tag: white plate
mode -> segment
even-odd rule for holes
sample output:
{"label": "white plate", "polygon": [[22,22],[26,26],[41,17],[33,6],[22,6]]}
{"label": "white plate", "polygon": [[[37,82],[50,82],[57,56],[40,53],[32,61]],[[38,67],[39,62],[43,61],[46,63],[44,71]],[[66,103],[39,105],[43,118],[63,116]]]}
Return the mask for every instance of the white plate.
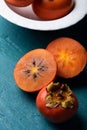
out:
{"label": "white plate", "polygon": [[56,30],[68,27],[76,23],[82,19],[87,13],[87,0],[75,0],[75,6],[73,10],[67,15],[66,16],[59,19],[47,21],[45,21],[38,19],[36,15],[34,13],[31,7],[31,5],[26,7],[17,7],[11,6],[6,4],[4,0],[0,0],[0,15],[2,16],[11,22],[17,25],[27,28],[36,30],[40,30],[44,31],[49,30]]}

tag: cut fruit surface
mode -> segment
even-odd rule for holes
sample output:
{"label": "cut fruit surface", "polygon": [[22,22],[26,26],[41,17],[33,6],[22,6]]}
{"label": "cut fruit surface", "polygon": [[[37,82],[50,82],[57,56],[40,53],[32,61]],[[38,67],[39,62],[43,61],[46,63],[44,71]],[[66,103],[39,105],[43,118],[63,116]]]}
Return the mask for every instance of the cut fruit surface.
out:
{"label": "cut fruit surface", "polygon": [[25,91],[30,92],[38,91],[39,90],[43,87],[50,83],[51,81],[55,79],[56,74],[57,70],[57,67],[56,62],[52,54],[48,51],[44,49],[36,49],[34,50],[33,50],[24,55],[18,62],[15,67],[14,72],[14,77],[15,81],[19,88],[20,88]]}
{"label": "cut fruit surface", "polygon": [[50,51],[54,56],[57,63],[58,70],[57,73],[58,76],[66,78],[71,78],[78,75],[81,71],[83,71],[84,68],[86,64],[86,51],[84,47],[77,41],[71,38],[66,37],[62,37],[60,38],[59,38],[55,40],[54,40],[50,43],[48,45],[46,49]]}

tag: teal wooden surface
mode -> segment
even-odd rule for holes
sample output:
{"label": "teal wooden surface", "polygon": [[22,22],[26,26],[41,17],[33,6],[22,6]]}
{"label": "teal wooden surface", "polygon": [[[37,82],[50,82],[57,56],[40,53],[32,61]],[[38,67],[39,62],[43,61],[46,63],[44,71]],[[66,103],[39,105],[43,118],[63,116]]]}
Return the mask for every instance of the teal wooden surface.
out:
{"label": "teal wooden surface", "polygon": [[48,32],[44,32],[31,30],[20,27],[13,24],[4,19],[4,18],[0,17],[0,130],[73,130],[77,129],[82,130],[87,130],[87,69],[85,68],[83,72],[78,76],[70,80],[58,79],[68,83],[77,96],[79,103],[79,108],[77,113],[75,117],[74,117],[69,121],[63,124],[58,125],[56,124],[51,123],[42,116],[38,111],[36,107],[35,101],[36,95],[35,93],[33,94],[26,93],[20,90],[16,85],[14,81],[13,75],[13,71],[16,63],[19,59],[22,56],[27,52],[33,49],[38,48],[45,48],[48,43],[52,40],[58,37],[63,36],[68,36],[73,38],[81,42],[81,43],[87,50],[87,36],[86,32],[87,28],[87,17],[86,17],[81,21],[75,25],[69,28],[63,30]]}

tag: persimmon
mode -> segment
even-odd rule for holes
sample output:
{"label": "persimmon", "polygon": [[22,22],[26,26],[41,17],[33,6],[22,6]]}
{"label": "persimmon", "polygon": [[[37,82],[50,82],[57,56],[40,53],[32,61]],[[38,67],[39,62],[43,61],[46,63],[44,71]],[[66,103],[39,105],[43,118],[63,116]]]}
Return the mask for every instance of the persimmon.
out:
{"label": "persimmon", "polygon": [[14,69],[14,78],[16,83],[19,88],[27,92],[33,92],[38,91],[45,86],[54,80],[56,75],[57,69],[57,65],[55,60],[53,56],[50,52],[45,49],[36,49],[29,51],[29,52],[20,58],[16,65]]}
{"label": "persimmon", "polygon": [[57,70],[57,75],[64,78],[71,78],[78,75],[78,73],[79,75],[81,71],[82,72],[86,64],[86,50],[82,44],[74,39],[66,37],[61,37],[59,38],[58,38],[54,40],[49,43],[46,49],[50,51],[54,56],[57,63],[58,71]]}
{"label": "persimmon", "polygon": [[67,84],[55,83],[53,83],[53,82],[41,89],[37,96],[36,101],[36,105],[41,114],[45,117],[50,121],[54,123],[62,123],[67,121],[73,117],[77,112],[78,108],[78,101],[75,95],[71,90],[69,86]]}
{"label": "persimmon", "polygon": [[57,19],[62,17],[66,15],[70,12],[71,12],[71,11],[73,8],[75,3],[74,0],[34,0],[33,4],[32,2],[33,11],[34,11],[36,15],[42,19],[48,20]]}
{"label": "persimmon", "polygon": [[14,6],[22,7],[30,5],[33,1],[34,0],[4,0],[9,4],[10,4]]}

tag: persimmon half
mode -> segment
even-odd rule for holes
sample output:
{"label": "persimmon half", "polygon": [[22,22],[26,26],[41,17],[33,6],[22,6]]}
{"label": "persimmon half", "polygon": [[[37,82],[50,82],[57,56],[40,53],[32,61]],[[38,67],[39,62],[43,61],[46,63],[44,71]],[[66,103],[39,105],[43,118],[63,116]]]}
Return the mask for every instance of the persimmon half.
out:
{"label": "persimmon half", "polygon": [[10,4],[14,6],[22,7],[30,5],[33,1],[34,0],[4,0],[9,4]]}
{"label": "persimmon half", "polygon": [[34,2],[32,4],[33,9],[36,15],[42,19],[48,20],[57,19],[62,17],[66,15],[70,12],[71,12],[71,11],[73,8],[75,3],[74,0],[34,0]]}
{"label": "persimmon half", "polygon": [[36,101],[36,105],[41,114],[45,117],[50,121],[54,123],[63,123],[67,121],[73,117],[77,112],[78,108],[78,101],[75,95],[71,90],[69,86],[67,84],[55,83],[51,82],[53,83],[51,83],[47,86],[40,90],[40,91],[37,96]]}
{"label": "persimmon half", "polygon": [[86,65],[86,50],[82,44],[74,39],[67,37],[61,37],[59,38],[58,38],[54,40],[49,43],[46,49],[50,51],[54,56],[57,63],[58,71],[57,70],[57,75],[64,78],[71,78],[78,75],[79,73],[80,75],[80,71],[81,73]]}
{"label": "persimmon half", "polygon": [[16,65],[14,69],[14,78],[16,83],[19,88],[27,92],[33,92],[38,91],[45,86],[54,80],[56,75],[57,69],[56,61],[55,60],[53,56],[50,52],[45,49],[36,49],[29,51],[29,52],[19,59],[19,60]]}

